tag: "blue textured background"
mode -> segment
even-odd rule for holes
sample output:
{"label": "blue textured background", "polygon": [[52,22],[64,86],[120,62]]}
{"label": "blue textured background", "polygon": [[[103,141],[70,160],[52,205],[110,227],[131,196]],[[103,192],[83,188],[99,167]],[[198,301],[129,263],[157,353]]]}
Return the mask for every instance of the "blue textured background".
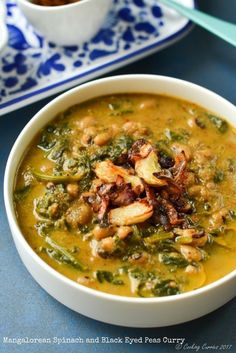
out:
{"label": "blue textured background", "polygon": [[[138,344],[134,345],[118,344],[102,344],[32,345],[13,345],[3,343],[3,336],[14,337],[44,338],[63,337],[68,338],[72,337],[93,338],[105,336],[110,337],[138,337],[175,338],[184,337],[189,347],[185,352],[196,352],[198,347],[205,343],[209,345],[230,344],[234,346],[226,352],[236,352],[236,329],[235,325],[236,309],[236,299],[233,300],[218,310],[200,319],[181,325],[166,328],[146,329],[136,329],[119,327],[103,324],[84,317],[68,309],[49,296],[31,277],[20,260],[12,240],[5,213],[1,186],[0,205],[0,274],[1,278],[0,297],[0,353],[52,353],[56,352],[81,353],[93,352],[104,353],[123,353],[130,352],[145,353],[154,352],[167,353],[176,352],[175,344]],[[145,59],[114,72],[113,74],[142,73],[149,73],[167,75],[185,79],[209,88],[236,104],[236,49],[207,33],[199,28],[195,28],[185,39],[169,48]],[[8,154],[18,134],[33,115],[52,98],[49,98],[0,118],[0,178],[2,186],[5,166]],[[236,19],[236,0],[223,0],[199,0],[199,6],[202,10],[235,23]],[[215,352],[220,350],[211,348],[207,350],[200,348],[198,352]]]}

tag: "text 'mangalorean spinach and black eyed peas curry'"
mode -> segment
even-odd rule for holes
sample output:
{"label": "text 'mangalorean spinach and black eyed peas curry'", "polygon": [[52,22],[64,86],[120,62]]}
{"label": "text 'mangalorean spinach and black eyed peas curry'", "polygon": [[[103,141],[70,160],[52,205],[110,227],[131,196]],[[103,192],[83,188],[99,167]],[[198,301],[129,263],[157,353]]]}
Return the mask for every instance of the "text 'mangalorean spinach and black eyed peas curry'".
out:
{"label": "text 'mangalorean spinach and black eyed peas curry'", "polygon": [[114,294],[126,296],[154,297],[172,295],[196,289],[214,281],[236,268],[236,202],[235,198],[236,184],[236,134],[234,129],[223,119],[191,103],[165,96],[140,94],[123,94],[97,98],[73,107],[60,114],[36,136],[27,151],[18,171],[14,195],[16,211],[20,227],[27,241],[38,255],[56,270],[75,281],[88,287]]}

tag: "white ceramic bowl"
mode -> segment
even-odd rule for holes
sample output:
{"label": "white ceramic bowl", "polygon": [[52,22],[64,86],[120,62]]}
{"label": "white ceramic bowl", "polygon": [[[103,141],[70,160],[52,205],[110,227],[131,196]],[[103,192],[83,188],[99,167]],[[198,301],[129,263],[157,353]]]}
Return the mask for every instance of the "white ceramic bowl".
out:
{"label": "white ceramic bowl", "polygon": [[0,1],[0,53],[3,50],[7,43],[8,39],[8,33],[7,28],[5,22],[5,17],[6,11],[4,2],[1,0]]}
{"label": "white ceramic bowl", "polygon": [[174,296],[155,298],[131,298],[108,294],[85,287],[61,275],[43,261],[31,248],[26,241],[18,226],[14,210],[13,199],[14,176],[26,149],[35,134],[57,114],[73,105],[101,95],[131,92],[162,94],[179,97],[198,104],[215,113],[226,118],[232,124],[236,127],[236,107],[211,91],[188,82],[168,77],[145,75],[127,75],[101,79],[82,85],[67,92],[55,99],[38,112],[22,131],[14,145],[10,154],[5,172],[4,191],[6,210],[10,226],[16,246],[23,262],[36,281],[50,294],[59,301],[70,308],[89,317],[105,322],[124,326],[143,327],[154,327],[171,325],[195,319],[216,309],[234,297],[236,293],[236,270],[211,284],[194,291]]}
{"label": "white ceramic bowl", "polygon": [[112,0],[81,0],[81,1],[65,5],[57,6],[45,6],[37,5],[28,0],[17,0],[18,5],[28,20],[35,28],[42,35],[48,40],[60,45],[70,46],[71,45],[78,45],[91,39],[98,31],[101,27],[112,4]]}

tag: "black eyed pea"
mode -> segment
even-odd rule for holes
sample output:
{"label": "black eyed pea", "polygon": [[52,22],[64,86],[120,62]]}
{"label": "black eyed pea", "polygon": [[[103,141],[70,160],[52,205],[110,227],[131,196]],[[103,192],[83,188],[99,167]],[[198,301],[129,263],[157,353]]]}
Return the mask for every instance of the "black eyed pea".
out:
{"label": "black eyed pea", "polygon": [[223,225],[229,212],[230,211],[226,208],[221,208],[221,209],[217,211],[214,213],[213,214],[210,220],[211,227],[218,228]]}
{"label": "black eyed pea", "polygon": [[197,267],[192,265],[188,265],[185,270],[186,273],[190,274],[194,274],[198,273],[198,268]]}
{"label": "black eyed pea", "polygon": [[138,123],[136,122],[130,121],[128,121],[122,125],[124,126],[122,127],[125,132],[128,133],[133,133],[137,130],[138,126]]}
{"label": "black eyed pea", "polygon": [[116,246],[115,241],[113,237],[107,237],[103,239],[100,242],[99,246],[101,250],[108,253],[112,253],[115,249]]}
{"label": "black eyed pea", "polygon": [[90,208],[87,204],[83,203],[79,203],[77,202],[71,206],[67,211],[66,216],[66,221],[68,225],[72,228],[76,229],[80,225],[85,225],[90,221],[92,216],[92,212]]}
{"label": "black eyed pea", "polygon": [[94,143],[99,146],[102,146],[106,144],[110,141],[111,137],[112,137],[110,133],[106,132],[102,132],[102,133],[97,134],[94,139]]}
{"label": "black eyed pea", "polygon": [[82,145],[86,146],[90,144],[92,141],[94,137],[97,133],[97,129],[93,126],[89,127],[88,127],[84,129],[84,132],[82,136],[80,141]]}
{"label": "black eyed pea", "polygon": [[120,130],[121,130],[119,126],[116,124],[112,124],[111,127],[110,131],[111,131],[112,136],[116,136],[119,132],[120,134]]}
{"label": "black eyed pea", "polygon": [[132,227],[128,226],[120,226],[117,231],[117,236],[121,239],[123,240],[124,239],[131,233],[133,232],[133,231]]}
{"label": "black eyed pea", "polygon": [[200,250],[192,246],[188,245],[181,245],[180,247],[180,251],[183,256],[186,260],[190,262],[195,261],[197,262],[202,260],[202,254]]}
{"label": "black eyed pea", "polygon": [[96,240],[100,240],[107,237],[114,235],[115,231],[115,228],[111,226],[107,227],[101,227],[98,225],[96,225],[92,232]]}
{"label": "black eyed pea", "polygon": [[80,120],[76,122],[76,124],[81,130],[85,130],[84,129],[89,127],[92,126],[96,125],[96,121],[94,117],[89,115],[87,116],[86,116]]}
{"label": "black eyed pea", "polygon": [[156,107],[156,99],[152,98],[154,99],[151,98],[149,99],[143,100],[139,105],[139,109],[142,110],[154,108]]}
{"label": "black eyed pea", "polygon": [[55,218],[57,216],[59,208],[59,204],[55,202],[50,205],[48,211],[49,209],[49,213],[52,218]]}
{"label": "black eyed pea", "polygon": [[67,185],[66,189],[69,195],[73,197],[74,198],[76,198],[78,196],[79,192],[79,188],[78,184],[74,183],[71,183]]}
{"label": "black eyed pea", "polygon": [[91,126],[84,129],[84,134],[94,137],[97,133],[97,129],[93,126]]}

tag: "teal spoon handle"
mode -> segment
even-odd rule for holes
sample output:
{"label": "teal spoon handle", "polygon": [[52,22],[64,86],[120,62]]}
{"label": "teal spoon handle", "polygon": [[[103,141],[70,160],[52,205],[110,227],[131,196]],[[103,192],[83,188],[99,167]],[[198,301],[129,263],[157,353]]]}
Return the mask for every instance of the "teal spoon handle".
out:
{"label": "teal spoon handle", "polygon": [[178,12],[194,22],[212,33],[228,42],[234,46],[236,46],[236,25],[219,19],[195,9],[188,8],[180,4],[173,0],[159,0],[164,4],[174,9]]}

